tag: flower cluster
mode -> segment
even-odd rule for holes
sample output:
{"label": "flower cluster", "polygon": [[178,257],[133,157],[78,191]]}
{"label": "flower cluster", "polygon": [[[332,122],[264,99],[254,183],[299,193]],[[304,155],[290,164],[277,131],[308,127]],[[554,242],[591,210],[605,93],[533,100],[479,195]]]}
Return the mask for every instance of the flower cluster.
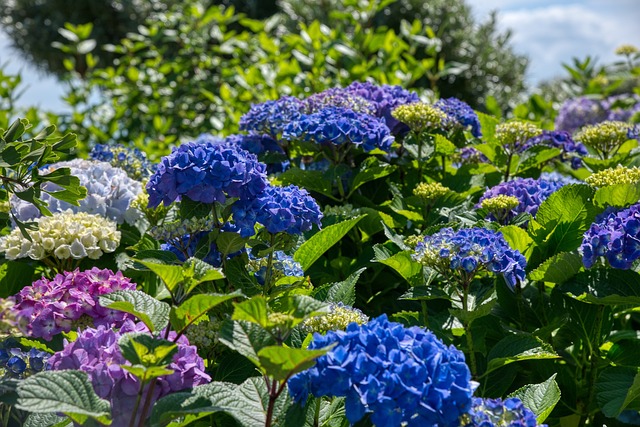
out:
{"label": "flower cluster", "polygon": [[166,222],[150,228],[148,232],[155,240],[166,241],[179,238],[187,234],[196,233],[202,231],[208,231],[213,230],[215,223],[214,219],[211,215],[203,218],[194,217],[187,219],[178,220]]}
{"label": "flower cluster", "polygon": [[604,187],[619,184],[634,184],[640,182],[640,168],[634,167],[629,168],[619,165],[615,168],[610,168],[594,173],[585,179],[586,183],[594,187]]}
{"label": "flower cluster", "polygon": [[[270,279],[270,285],[273,285],[279,279],[283,277],[303,277],[304,273],[302,269],[301,264],[294,260],[291,256],[286,254],[282,251],[274,251],[272,259],[272,269]],[[266,276],[268,265],[268,255],[267,257],[257,258],[251,257],[247,266],[249,272],[252,273],[260,285],[265,285]]]}
{"label": "flower cluster", "polygon": [[[48,166],[42,173],[48,173],[63,167],[70,169],[70,174],[79,178],[80,182],[87,190],[87,196],[79,202],[79,206],[74,206],[67,202],[59,200],[44,192],[42,194],[42,198],[48,205],[48,209],[54,213],[68,210],[100,215],[120,223],[130,220],[130,216],[135,216],[135,212],[130,207],[131,202],[142,192],[142,184],[130,178],[124,170],[113,166],[110,163],[75,159],[70,161],[60,162]],[[39,210],[32,204],[12,195],[11,202],[12,208],[18,220],[25,222],[42,216]],[[42,188],[47,191],[58,191],[62,188],[52,183],[45,183]]]}
{"label": "flower cluster", "polygon": [[300,326],[303,332],[307,333],[317,333],[324,334],[330,331],[345,330],[349,324],[354,323],[362,325],[369,321],[369,317],[365,315],[362,311],[356,308],[344,305],[342,302],[330,304],[329,308],[329,312],[324,315],[313,317],[305,320]]}
{"label": "flower cluster", "polygon": [[51,355],[49,353],[33,348],[26,352],[18,348],[0,348],[0,380],[4,377],[9,377],[18,379],[22,379],[28,376],[45,370],[47,361]]}
{"label": "flower cluster", "polygon": [[127,147],[121,144],[96,144],[89,154],[90,158],[97,161],[107,162],[114,166],[122,169],[133,179],[139,181],[146,180],[153,172],[155,165],[148,160],[146,154],[137,148]]}
{"label": "flower cluster", "polygon": [[482,136],[481,128],[478,116],[472,108],[466,103],[456,98],[439,99],[434,105],[434,106],[442,111],[446,114],[447,118],[445,122],[446,127],[453,127],[458,126],[464,129],[470,128],[470,132],[474,137],[479,138]]}
{"label": "flower cluster", "polygon": [[542,130],[534,124],[517,120],[499,124],[495,127],[495,137],[500,145],[506,150],[511,153],[516,153],[524,151],[528,146],[526,142],[542,133]]}
{"label": "flower cluster", "polygon": [[555,171],[551,172],[541,172],[540,179],[547,181],[557,182],[563,185],[576,184],[583,184],[584,182],[570,176],[565,175]]}
{"label": "flower cluster", "polygon": [[254,228],[256,223],[262,224],[268,232],[273,234],[284,232],[291,234],[299,234],[311,230],[314,223],[320,227],[322,214],[316,202],[305,190],[293,185],[286,187],[269,186],[253,200],[240,200],[232,205],[233,219],[240,230],[240,234],[245,237],[255,234]]}
{"label": "flower cluster", "polygon": [[504,224],[508,221],[509,218],[513,216],[513,210],[516,209],[520,202],[517,197],[508,195],[501,194],[495,197],[485,198],[480,204],[483,209],[487,209],[490,213],[499,223]]}
{"label": "flower cluster", "polygon": [[222,263],[222,254],[219,252],[215,242],[209,242],[209,231],[201,231],[180,235],[167,239],[165,243],[161,244],[161,250],[172,252],[176,256],[179,261],[183,262],[192,257],[196,257],[202,259],[203,261],[216,267],[220,267]]}
{"label": "flower cluster", "polygon": [[[246,135],[240,134],[230,135],[223,140],[219,141],[235,145],[257,156],[267,154],[276,155],[274,161],[267,161],[267,172],[270,174],[283,172],[289,168],[290,164],[289,160],[285,160],[285,152],[275,139],[269,135],[263,134],[250,133]],[[197,141],[202,137],[201,135]]]}
{"label": "flower cluster", "polygon": [[619,95],[614,95],[607,98],[602,101],[602,105],[607,111],[606,121],[618,121],[627,122],[631,120],[636,114],[640,112],[640,96],[636,94],[623,94]]}
{"label": "flower cluster", "polygon": [[38,225],[37,231],[29,231],[30,241],[25,238],[19,229],[12,230],[10,234],[0,238],[0,252],[4,253],[6,258],[10,260],[28,257],[35,260],[40,260],[50,256],[59,259],[79,259],[87,257],[91,259],[97,259],[105,253],[110,253],[115,251],[120,242],[121,233],[117,229],[116,223],[100,216],[83,213],[74,213],[69,210],[49,217],[36,218]]}
{"label": "flower cluster", "polygon": [[450,192],[450,189],[437,182],[432,183],[421,183],[416,186],[413,191],[413,194],[418,197],[428,205],[432,204],[438,199]]}
{"label": "flower cluster", "polygon": [[[97,329],[88,328],[80,332],[76,340],[72,342],[65,341],[64,349],[56,353],[49,359],[48,364],[52,370],[60,370],[73,369],[87,372],[97,395],[111,402],[113,426],[125,426],[129,424],[129,419],[134,413],[134,407],[141,384],[139,380],[121,366],[130,364],[123,356],[118,345],[118,341],[122,335],[129,332],[148,333],[144,324],[126,320],[118,332],[100,325]],[[177,340],[178,350],[168,367],[173,373],[158,378],[153,396],[153,402],[167,394],[210,382],[210,378],[204,371],[204,363],[197,353],[196,347],[189,344],[188,340],[184,335]],[[175,339],[176,334],[172,331],[169,335],[170,340]]]}
{"label": "flower cluster", "polygon": [[81,272],[77,270],[56,275],[52,280],[43,278],[24,288],[15,296],[16,302],[14,309],[18,326],[25,335],[50,340],[56,334],[77,328],[79,324],[102,325],[109,327],[119,327],[123,321],[132,317],[124,312],[101,307],[98,302],[99,296],[121,290],[135,290],[136,284],[132,282],[120,272],[114,273],[107,269],[101,270],[96,267],[89,270]]}
{"label": "flower cluster", "polygon": [[231,144],[221,144],[210,141],[200,143],[192,142],[181,145],[173,150],[170,155],[163,157],[156,171],[147,184],[147,190],[149,194],[149,207],[156,207],[162,202],[167,206],[183,195],[196,202],[210,203],[225,201],[227,197],[237,197],[242,200],[254,197],[264,189],[267,184],[265,164],[259,163],[256,156]]}
{"label": "flower cluster", "polygon": [[625,44],[621,45],[615,49],[615,54],[617,55],[621,55],[626,56],[635,54],[639,52],[638,48],[636,46],[629,44]]}
{"label": "flower cluster", "polygon": [[471,381],[469,369],[465,362],[463,353],[452,346],[447,347],[431,332],[418,327],[405,328],[402,324],[391,322],[383,315],[365,324],[351,323],[345,331],[330,331],[325,335],[315,334],[309,348],[317,349],[335,345],[327,354],[318,358],[315,366],[292,377],[288,383],[290,392],[297,401],[305,402],[310,392],[313,396],[346,396],[346,417],[351,424],[355,423],[369,413],[372,423],[379,427],[394,427],[409,422],[413,425],[457,426],[459,417],[470,409],[474,385]]}
{"label": "flower cluster", "polygon": [[287,124],[298,119],[303,111],[305,111],[305,103],[296,97],[286,96],[274,101],[269,101],[259,104],[253,104],[248,112],[240,118],[240,129],[242,130],[255,132],[259,134],[268,134],[275,139],[282,132]]}
{"label": "flower cluster", "polygon": [[510,220],[515,216],[522,213],[527,213],[535,216],[541,203],[549,197],[552,193],[556,191],[565,184],[558,181],[550,181],[543,179],[521,178],[516,178],[514,180],[499,184],[487,190],[480,199],[477,207],[481,207],[484,200],[494,198],[501,195],[515,197],[519,201],[518,205],[511,210],[511,215],[506,220]]}
{"label": "flower cluster", "polygon": [[560,160],[570,160],[573,169],[577,169],[581,167],[582,163],[580,156],[584,156],[588,154],[586,147],[582,143],[577,143],[571,138],[571,134],[565,131],[549,131],[545,130],[540,134],[530,139],[526,142],[522,148],[522,152],[534,146],[544,146],[552,148],[558,148],[562,150],[560,156]]}
{"label": "flower cluster", "polygon": [[305,103],[305,114],[309,114],[320,111],[326,107],[337,107],[346,108],[356,112],[372,115],[376,115],[376,106],[370,101],[344,88],[332,88],[312,95],[302,101]]}
{"label": "flower cluster", "polygon": [[467,146],[459,149],[459,154],[460,160],[462,164],[468,164],[485,163],[489,162],[488,158],[481,152],[476,148],[472,146]]}
{"label": "flower cluster", "polygon": [[218,335],[223,323],[224,322],[216,318],[210,318],[204,315],[204,318],[188,327],[185,333],[188,339],[190,344],[195,345],[200,355],[207,358],[213,354],[214,349],[218,342]]}
{"label": "flower cluster", "polygon": [[385,123],[376,117],[356,112],[349,109],[338,107],[327,107],[317,112],[301,116],[296,120],[285,125],[282,137],[287,140],[301,140],[312,141],[318,144],[332,146],[342,146],[346,147],[350,145],[361,146],[367,153],[377,148],[388,153],[394,139]]}
{"label": "flower cluster", "polygon": [[474,397],[472,407],[468,414],[461,417],[460,427],[547,427],[544,424],[538,425],[535,414],[529,409],[525,407],[522,401],[518,398],[509,398],[505,400],[500,399],[480,398]]}
{"label": "flower cluster", "polygon": [[613,268],[622,269],[630,269],[634,261],[640,258],[640,204],[636,204],[621,210],[610,208],[597,217],[595,221],[584,235],[580,250],[583,256],[583,263],[586,268],[591,268],[600,257],[604,257]]}
{"label": "flower cluster", "polygon": [[579,131],[575,136],[576,140],[581,142],[592,149],[602,158],[607,158],[616,153],[619,148],[628,140],[638,138],[635,128],[624,122],[609,121],[605,121],[594,125],[586,126]]}
{"label": "flower cluster", "polygon": [[501,233],[483,228],[472,228],[455,231],[451,228],[444,228],[430,236],[426,236],[416,247],[413,256],[415,260],[434,269],[446,277],[454,277],[461,283],[468,285],[473,277],[483,269],[503,276],[508,285],[512,288],[520,281],[524,281],[526,262],[524,256],[518,251],[511,248],[505,240]]}
{"label": "flower cluster", "polygon": [[583,97],[571,99],[564,102],[560,109],[555,121],[555,129],[561,131],[566,131],[572,134],[577,130],[586,125],[590,125],[598,123],[606,119],[607,112],[599,101]]}
{"label": "flower cluster", "polygon": [[440,128],[444,122],[448,120],[448,116],[443,111],[436,107],[422,102],[401,105],[394,109],[391,114],[394,118],[408,126],[412,130],[415,132],[420,133],[428,129]]}
{"label": "flower cluster", "polygon": [[10,297],[8,298],[0,298],[0,339],[6,338],[19,332],[16,326],[16,313],[14,309],[15,305],[15,301],[14,298]]}

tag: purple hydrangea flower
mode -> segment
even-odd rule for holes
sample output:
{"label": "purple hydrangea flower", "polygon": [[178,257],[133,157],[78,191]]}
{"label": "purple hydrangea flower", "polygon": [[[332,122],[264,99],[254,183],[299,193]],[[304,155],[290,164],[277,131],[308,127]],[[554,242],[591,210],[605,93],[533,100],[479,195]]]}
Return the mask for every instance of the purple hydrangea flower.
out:
{"label": "purple hydrangea flower", "polygon": [[634,261],[640,258],[640,204],[636,204],[624,209],[617,209],[609,208],[599,216],[584,235],[580,250],[583,256],[583,263],[586,268],[591,268],[599,257],[604,257],[613,268],[622,269],[630,269]]}
{"label": "purple hydrangea flower", "polygon": [[561,131],[566,131],[572,134],[582,126],[596,124],[606,120],[607,114],[606,110],[599,101],[583,97],[573,99],[570,99],[564,102],[560,109],[555,121],[555,129]]}
{"label": "purple hydrangea flower", "polygon": [[560,161],[570,161],[572,168],[577,169],[581,167],[582,163],[581,157],[588,154],[587,148],[581,143],[573,140],[570,133],[566,131],[549,131],[545,130],[539,135],[530,139],[525,143],[520,151],[524,151],[536,146],[544,146],[552,148],[561,148]]}
{"label": "purple hydrangea flower", "polygon": [[286,125],[292,121],[298,119],[306,107],[305,103],[296,97],[286,96],[274,101],[269,101],[259,104],[253,104],[248,112],[240,118],[240,130],[251,131],[261,134],[268,134],[275,139],[281,133]]}
{"label": "purple hydrangea flower", "polygon": [[372,115],[376,115],[376,105],[372,102],[359,95],[355,94],[347,88],[331,88],[321,92],[312,95],[302,101],[306,104],[305,114],[309,114],[320,111],[326,107],[337,107],[346,108],[361,113]]}
{"label": "purple hydrangea flower", "polygon": [[417,244],[413,258],[419,262],[435,269],[441,274],[450,277],[453,270],[454,277],[458,277],[468,284],[475,275],[483,269],[503,276],[507,284],[512,288],[520,281],[524,281],[526,262],[524,256],[518,251],[511,248],[500,232],[479,228],[462,229],[456,232],[451,228],[444,228],[434,234],[426,237]]}
{"label": "purple hydrangea flower", "polygon": [[460,159],[462,164],[466,164],[487,163],[489,162],[488,158],[481,152],[476,148],[472,146],[467,146],[460,149],[459,150]]}
{"label": "purple hydrangea flower", "polygon": [[456,98],[448,98],[439,100],[433,105],[445,113],[448,118],[448,122],[444,125],[451,126],[457,125],[466,128],[470,128],[471,133],[474,137],[479,138],[482,136],[480,123],[477,115],[473,109],[466,103]]}
{"label": "purple hydrangea flower", "polygon": [[304,115],[285,126],[282,136],[286,140],[299,139],[315,142],[322,145],[345,146],[349,144],[360,146],[367,152],[377,148],[385,152],[389,152],[394,139],[384,121],[369,115],[355,112],[349,109],[337,107],[327,107],[315,113]]}
{"label": "purple hydrangea flower", "polygon": [[[118,345],[118,341],[122,335],[129,332],[148,333],[146,326],[141,323],[136,324],[131,320],[126,320],[118,332],[100,325],[97,329],[88,328],[80,332],[76,340],[72,342],[65,341],[64,349],[54,354],[47,362],[51,370],[81,370],[87,373],[98,396],[111,402],[113,426],[127,426],[133,413],[136,400],[141,384],[139,380],[119,365],[130,365],[123,356]],[[152,402],[170,393],[207,383],[212,379],[204,371],[204,361],[198,356],[196,347],[189,345],[188,339],[183,335],[177,340],[178,350],[168,368],[174,371],[172,374],[159,377],[154,391]],[[176,334],[172,331],[169,335],[169,340],[175,340]]]}
{"label": "purple hydrangea flower", "polygon": [[[551,181],[543,179],[521,178],[516,178],[514,180],[499,184],[487,190],[480,199],[476,207],[480,207],[483,200],[495,197],[499,195],[513,196],[517,198],[519,202],[518,206],[512,210],[511,216],[506,219],[509,220],[517,215],[525,212],[535,216],[541,203],[549,197],[554,192],[566,184],[561,181]],[[492,220],[495,218],[489,217],[487,218]]]}
{"label": "purple hydrangea flower", "polygon": [[430,331],[417,327],[406,328],[401,324],[389,321],[385,314],[363,325],[351,323],[345,331],[329,331],[326,335],[314,334],[309,349],[317,349],[335,345],[328,353],[318,358],[314,367],[293,376],[288,383],[290,394],[299,402],[305,402],[309,394],[316,396],[346,396],[346,417],[351,424],[356,423],[369,412],[371,421],[378,427],[396,427],[407,421],[411,425],[457,426],[459,417],[469,410],[474,386],[462,352],[451,346],[446,346]]}
{"label": "purple hydrangea flower", "polygon": [[67,272],[57,275],[51,280],[43,278],[24,288],[15,296],[16,303],[13,309],[16,313],[16,320],[21,331],[29,336],[50,340],[55,335],[62,332],[68,332],[76,325],[83,322],[90,322],[94,325],[103,325],[109,327],[119,327],[125,319],[133,317],[123,312],[102,307],[98,304],[98,297],[119,290],[135,290],[136,284],[132,282],[120,272],[115,273],[107,269],[102,270],[95,267],[90,270]]}
{"label": "purple hydrangea flower", "polygon": [[460,426],[463,427],[547,427],[543,424],[539,425],[535,415],[532,411],[525,407],[522,401],[518,398],[499,399],[481,398],[473,397],[473,405],[469,413],[462,418]]}
{"label": "purple hydrangea flower", "polygon": [[166,206],[182,196],[186,196],[193,201],[206,203],[223,202],[229,197],[237,197],[241,199],[252,199],[263,190],[267,184],[266,175],[266,166],[258,161],[255,155],[249,153],[232,144],[221,144],[207,140],[201,143],[193,142],[184,144],[174,149],[170,155],[163,157],[154,174],[150,179],[147,188],[149,195],[149,207],[157,207],[162,201]]}
{"label": "purple hydrangea flower", "polygon": [[253,235],[255,224],[260,223],[272,234],[283,232],[290,234],[300,234],[310,230],[314,223],[320,227],[320,221],[323,215],[318,205],[305,189],[293,185],[286,187],[279,187],[269,186],[253,200],[235,202],[232,208],[234,224],[240,229],[240,234],[245,237]]}

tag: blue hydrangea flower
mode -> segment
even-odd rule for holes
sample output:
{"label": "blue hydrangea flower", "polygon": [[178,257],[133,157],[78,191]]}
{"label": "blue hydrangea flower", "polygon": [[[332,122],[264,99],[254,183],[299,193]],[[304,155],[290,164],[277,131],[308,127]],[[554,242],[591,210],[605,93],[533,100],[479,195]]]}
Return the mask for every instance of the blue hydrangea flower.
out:
{"label": "blue hydrangea flower", "polygon": [[471,133],[474,137],[479,138],[482,136],[480,123],[477,115],[473,109],[466,103],[456,98],[439,99],[434,105],[446,114],[448,118],[448,126],[458,125],[464,128],[470,128]]}
{"label": "blue hydrangea flower", "polygon": [[552,172],[542,172],[540,176],[541,181],[542,180],[555,182],[562,183],[563,185],[576,184],[584,184],[584,182],[577,179],[560,173],[556,171]]}
{"label": "blue hydrangea flower", "polygon": [[498,399],[481,398],[473,397],[473,405],[469,413],[462,417],[460,427],[547,427],[544,424],[538,425],[535,414],[529,409],[525,407],[522,401],[517,398],[509,398],[505,400]]}
{"label": "blue hydrangea flower", "polygon": [[234,224],[239,228],[241,236],[248,237],[255,233],[254,228],[256,223],[262,224],[268,232],[274,234],[282,232],[290,234],[300,234],[310,230],[315,223],[320,228],[322,215],[318,205],[305,189],[293,185],[286,187],[267,186],[262,193],[252,200],[241,200],[232,206]]}
{"label": "blue hydrangea flower", "polygon": [[288,140],[299,140],[312,141],[322,145],[345,146],[349,144],[360,146],[367,152],[377,148],[385,152],[389,152],[394,139],[385,123],[376,117],[355,112],[349,109],[337,107],[327,107],[315,113],[300,116],[300,118],[286,125],[283,132],[282,137]]}
{"label": "blue hydrangea flower", "polygon": [[[275,251],[273,254],[271,280],[274,284],[279,279],[283,277],[303,277],[304,273],[302,269],[301,264],[294,260],[292,256],[288,255],[282,251]],[[264,286],[265,284],[268,262],[268,256],[260,258],[256,258],[251,255],[247,267],[249,272],[253,273],[259,284]]]}
{"label": "blue hydrangea flower", "polygon": [[573,99],[570,99],[564,102],[560,109],[555,121],[555,129],[561,131],[566,131],[572,134],[582,126],[596,124],[606,120],[607,114],[606,110],[599,101],[583,97]]}
{"label": "blue hydrangea flower", "polygon": [[293,376],[288,383],[290,393],[296,401],[305,403],[310,393],[314,396],[346,396],[346,417],[351,424],[356,423],[369,412],[371,421],[378,427],[396,427],[406,422],[410,426],[458,426],[459,417],[469,410],[475,383],[471,382],[470,370],[466,364],[463,353],[452,346],[446,346],[430,331],[417,327],[407,328],[400,324],[389,321],[385,314],[363,325],[351,323],[345,331],[329,331],[326,335],[314,334],[309,349],[317,349],[335,345],[328,353],[318,358],[314,367]]}
{"label": "blue hydrangea flower", "polygon": [[0,348],[0,380],[5,376],[18,379],[21,379],[32,374],[45,370],[47,361],[51,355],[49,353],[33,348],[26,352],[18,348]]}
{"label": "blue hydrangea flower", "polygon": [[112,166],[121,168],[133,179],[140,181],[147,179],[153,172],[155,168],[155,164],[151,163],[147,158],[147,154],[136,148],[127,147],[121,144],[96,144],[89,154],[91,159],[110,163]]}
{"label": "blue hydrangea flower", "polygon": [[258,161],[256,156],[232,144],[219,144],[212,141],[206,141],[201,143],[193,142],[186,143],[174,149],[170,155],[163,157],[154,174],[147,185],[147,191],[149,195],[149,207],[156,207],[162,202],[166,206],[184,196],[194,201],[203,203],[224,202],[227,197],[236,197],[242,200],[252,199],[266,187],[266,166]]}
{"label": "blue hydrangea flower", "polygon": [[302,101],[306,104],[305,114],[310,114],[321,110],[326,107],[337,107],[346,108],[361,113],[372,115],[376,115],[376,105],[363,97],[353,93],[349,89],[343,88],[331,88],[321,92],[312,95]]}
{"label": "blue hydrangea flower", "polygon": [[566,131],[550,131],[544,130],[541,134],[528,140],[524,145],[520,151],[524,151],[536,146],[544,146],[552,148],[558,148],[562,150],[560,157],[560,161],[570,161],[572,168],[577,169],[582,166],[582,162],[581,157],[588,154],[587,148],[582,143],[573,141],[570,133]]}
{"label": "blue hydrangea flower", "polygon": [[586,268],[591,268],[599,257],[604,257],[613,268],[622,269],[630,269],[634,261],[640,258],[640,204],[636,204],[622,210],[610,208],[597,217],[595,221],[584,235],[580,250],[583,256],[583,263]]}
{"label": "blue hydrangea flower", "polygon": [[476,148],[472,146],[467,146],[459,149],[459,155],[461,164],[467,164],[488,163],[489,161],[487,157],[481,152]]}
{"label": "blue hydrangea flower", "polygon": [[[480,207],[483,200],[495,197],[501,195],[513,196],[517,198],[519,202],[518,206],[512,210],[511,215],[506,219],[509,220],[520,213],[528,213],[535,216],[541,203],[549,197],[554,192],[566,184],[561,181],[552,181],[543,179],[521,178],[516,178],[514,180],[499,184],[487,190],[480,199],[476,207]],[[495,220],[491,215],[488,219]]]}
{"label": "blue hydrangea flower", "polygon": [[462,229],[456,232],[451,228],[444,228],[430,236],[426,236],[416,246],[413,258],[419,262],[434,269],[444,276],[457,278],[461,283],[468,284],[478,272],[485,270],[503,276],[507,284],[512,288],[520,281],[524,281],[526,262],[524,256],[518,251],[511,248],[500,232],[479,228]]}
{"label": "blue hydrangea flower", "polygon": [[240,130],[253,131],[259,134],[268,134],[275,139],[282,132],[285,126],[292,121],[297,120],[305,109],[305,103],[296,97],[286,96],[274,101],[269,101],[259,104],[253,104],[248,112],[240,118]]}
{"label": "blue hydrangea flower", "polygon": [[205,231],[201,231],[193,234],[187,234],[161,244],[161,250],[169,251],[176,255],[179,261],[183,262],[192,257],[197,257],[203,260],[203,261],[216,267],[220,267],[222,263],[222,256],[214,242],[209,243],[209,232]]}

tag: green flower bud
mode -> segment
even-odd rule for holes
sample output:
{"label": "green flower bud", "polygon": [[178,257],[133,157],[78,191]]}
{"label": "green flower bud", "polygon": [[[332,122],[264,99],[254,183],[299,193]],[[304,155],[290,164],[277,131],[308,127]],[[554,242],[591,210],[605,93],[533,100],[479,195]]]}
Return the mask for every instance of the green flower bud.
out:
{"label": "green flower bud", "polygon": [[619,184],[634,184],[640,182],[640,168],[636,167],[629,168],[619,165],[615,168],[610,168],[593,174],[585,179],[586,183],[594,187],[604,187]]}
{"label": "green flower bud", "polygon": [[615,54],[619,55],[628,56],[635,54],[639,52],[638,48],[633,45],[627,44],[625,44],[620,46],[615,50]]}
{"label": "green flower bud", "polygon": [[391,113],[393,117],[409,126],[413,131],[420,132],[428,128],[437,128],[445,121],[447,117],[445,113],[439,109],[425,103],[420,102],[416,103],[400,105]]}
{"label": "green flower bud", "polygon": [[607,121],[593,125],[585,126],[575,135],[574,139],[593,149],[603,158],[607,158],[616,153],[620,146],[630,139],[629,135],[630,127],[627,123],[615,121]]}
{"label": "green flower bud", "polygon": [[313,333],[315,332],[323,334],[329,331],[341,330],[345,330],[348,325],[354,322],[361,325],[369,321],[369,317],[363,314],[359,309],[347,306],[341,303],[331,304],[329,313],[321,316],[315,316],[304,321],[301,326],[302,330],[307,333]]}
{"label": "green flower bud", "polygon": [[524,121],[511,121],[497,125],[495,129],[495,136],[499,143],[501,145],[507,149],[510,150],[520,145],[522,145],[528,140],[540,134],[542,131],[538,126]]}
{"label": "green flower bud", "polygon": [[421,183],[413,189],[413,194],[421,199],[428,204],[433,204],[436,200],[440,198],[446,194],[450,191],[448,188],[437,182],[432,183]]}

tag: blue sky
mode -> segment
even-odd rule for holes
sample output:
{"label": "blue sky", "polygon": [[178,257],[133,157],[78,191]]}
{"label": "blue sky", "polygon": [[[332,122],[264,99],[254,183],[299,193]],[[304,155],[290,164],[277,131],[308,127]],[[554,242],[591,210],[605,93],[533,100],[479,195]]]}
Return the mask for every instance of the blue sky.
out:
{"label": "blue sky", "polygon": [[[512,41],[515,51],[529,56],[530,62],[527,80],[531,84],[562,74],[561,63],[570,61],[572,57],[583,58],[587,55],[596,56],[602,64],[616,59],[613,50],[621,44],[633,44],[640,47],[640,0],[580,0],[570,1],[530,0],[467,0],[479,20],[485,19],[491,10],[498,11],[498,24],[503,31],[509,29],[512,33]],[[28,86],[18,105],[25,106],[35,105],[45,109],[57,111],[63,110],[64,104],[60,99],[63,90],[54,78],[48,77],[30,67],[17,53],[11,50],[6,36],[0,30],[0,64],[8,63],[6,70],[10,72],[21,71],[24,83]]]}

